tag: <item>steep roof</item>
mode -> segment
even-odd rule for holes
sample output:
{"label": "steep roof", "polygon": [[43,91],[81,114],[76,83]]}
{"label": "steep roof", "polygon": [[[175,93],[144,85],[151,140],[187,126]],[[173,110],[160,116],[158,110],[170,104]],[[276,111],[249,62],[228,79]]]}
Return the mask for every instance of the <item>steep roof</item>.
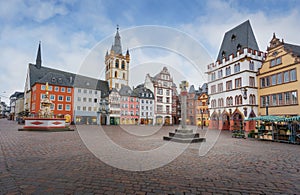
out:
{"label": "steep roof", "polygon": [[[154,99],[154,95],[152,91],[149,89],[143,86],[139,86],[133,90],[133,93],[137,95],[139,98],[148,99]],[[152,94],[151,96],[149,95],[148,96],[145,94]]]}
{"label": "steep roof", "polygon": [[284,48],[290,51],[295,55],[298,57],[300,57],[300,46],[286,43],[284,43]]}
{"label": "steep roof", "polygon": [[132,90],[129,86],[125,85],[122,85],[121,89],[119,90],[119,94],[122,96],[131,96],[132,92]]}
{"label": "steep roof", "polygon": [[259,48],[251,26],[249,20],[248,20],[230,30],[225,33],[219,52],[218,56],[216,61],[220,60],[221,61],[224,57],[228,58],[231,54],[235,54],[238,50],[246,47],[255,50],[259,51]]}
{"label": "steep roof", "polygon": [[119,27],[117,27],[117,30],[114,41],[114,44],[113,44],[111,49],[116,53],[114,54],[122,54],[121,38],[119,34]]}
{"label": "steep roof", "polygon": [[72,73],[59,70],[42,66],[39,69],[36,65],[32,64],[29,64],[29,70],[30,84],[31,88],[35,83],[44,83],[48,82],[49,84],[56,85],[73,87],[90,89],[101,90],[103,93],[108,92],[109,89],[107,81],[100,80],[85,76]]}

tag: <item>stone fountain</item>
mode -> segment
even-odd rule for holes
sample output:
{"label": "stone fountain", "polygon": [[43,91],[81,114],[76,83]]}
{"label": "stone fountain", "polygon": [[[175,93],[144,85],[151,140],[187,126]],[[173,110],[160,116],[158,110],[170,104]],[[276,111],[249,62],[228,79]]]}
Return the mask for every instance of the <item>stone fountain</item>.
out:
{"label": "stone fountain", "polygon": [[42,131],[61,130],[71,130],[66,125],[66,119],[64,118],[55,118],[53,112],[51,111],[51,107],[52,103],[49,97],[49,87],[47,82],[46,85],[46,92],[45,96],[41,101],[42,108],[40,109],[38,113],[38,117],[29,117],[25,118],[25,124],[23,128],[18,130],[38,130]]}
{"label": "stone fountain", "polygon": [[163,139],[167,141],[170,141],[184,143],[188,143],[205,142],[206,140],[205,138],[201,138],[199,137],[199,133],[194,133],[192,129],[187,128],[186,124],[187,112],[186,114],[187,107],[186,109],[187,101],[187,89],[189,85],[187,81],[182,81],[180,85],[181,93],[180,92],[181,98],[181,124],[179,128],[174,130],[176,131],[175,132],[171,132],[170,131],[169,136],[164,136]]}

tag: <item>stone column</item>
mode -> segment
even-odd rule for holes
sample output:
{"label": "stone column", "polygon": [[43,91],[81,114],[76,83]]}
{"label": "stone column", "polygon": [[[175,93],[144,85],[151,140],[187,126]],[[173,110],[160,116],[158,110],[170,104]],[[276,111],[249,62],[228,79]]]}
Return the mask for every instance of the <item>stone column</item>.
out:
{"label": "stone column", "polygon": [[180,85],[181,93],[180,92],[181,96],[181,125],[182,129],[186,129],[186,125],[187,111],[186,113],[187,107],[187,89],[189,85],[187,81],[182,81]]}

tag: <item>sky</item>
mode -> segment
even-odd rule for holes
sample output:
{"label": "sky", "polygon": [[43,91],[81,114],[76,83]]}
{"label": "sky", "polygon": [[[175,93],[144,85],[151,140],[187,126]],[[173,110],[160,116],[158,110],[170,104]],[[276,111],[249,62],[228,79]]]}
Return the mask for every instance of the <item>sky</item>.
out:
{"label": "sky", "polygon": [[110,48],[116,32],[116,26],[119,25],[123,52],[129,49],[131,56],[130,86],[135,86],[143,82],[147,73],[153,76],[161,70],[162,66],[167,66],[177,86],[182,79],[188,80],[197,87],[201,86],[206,80],[205,73],[206,65],[216,59],[225,32],[245,21],[250,20],[260,50],[265,51],[274,32],[278,38],[292,44],[300,45],[300,27],[299,23],[300,15],[300,1],[296,0],[240,0],[223,1],[219,0],[118,0],[88,0],[84,1],[76,0],[47,1],[41,0],[0,0],[0,93],[1,101],[8,102],[8,97],[16,91],[23,91],[28,64],[35,62],[39,40],[42,44],[42,62],[44,66],[86,75],[103,80],[104,55]]}

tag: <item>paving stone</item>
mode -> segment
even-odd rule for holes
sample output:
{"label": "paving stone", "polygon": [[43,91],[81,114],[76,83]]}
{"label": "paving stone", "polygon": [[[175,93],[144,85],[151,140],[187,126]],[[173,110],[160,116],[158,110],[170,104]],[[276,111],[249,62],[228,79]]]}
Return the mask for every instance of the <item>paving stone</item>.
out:
{"label": "paving stone", "polygon": [[[15,122],[0,118],[0,194],[137,194],[297,194],[300,190],[300,166],[300,146],[274,142],[266,142],[250,139],[232,139],[230,132],[225,131],[220,134],[217,142],[211,150],[204,156],[199,156],[200,143],[191,144],[180,156],[173,161],[159,168],[142,172],[135,172],[118,169],[108,165],[95,157],[87,148],[80,138],[78,131],[66,132],[44,132],[16,131],[20,127]],[[115,126],[107,126],[103,129],[111,139],[120,146],[132,150],[145,151],[159,147],[167,143],[161,139],[176,127],[163,127],[153,135],[140,137],[135,136]],[[138,131],[139,126],[128,126],[131,130]],[[87,130],[96,126],[86,126]],[[212,141],[208,139],[204,145]],[[205,135],[206,129],[200,135]]]}

